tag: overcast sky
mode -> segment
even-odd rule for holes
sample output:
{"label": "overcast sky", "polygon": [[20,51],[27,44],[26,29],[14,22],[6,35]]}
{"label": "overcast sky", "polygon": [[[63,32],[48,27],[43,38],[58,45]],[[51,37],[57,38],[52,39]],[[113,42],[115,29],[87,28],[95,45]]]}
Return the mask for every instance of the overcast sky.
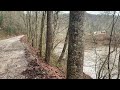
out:
{"label": "overcast sky", "polygon": [[[100,11],[87,11],[87,13],[94,14],[100,14],[102,12]],[[69,11],[60,11],[63,13],[69,13]],[[25,13],[27,12],[25,11],[24,11]]]}
{"label": "overcast sky", "polygon": [[[87,13],[94,14],[100,14],[104,11],[86,11]],[[69,13],[69,11],[60,11],[63,13]],[[118,15],[119,11],[115,11],[117,12],[116,15]],[[24,11],[25,13],[27,12],[25,11]]]}
{"label": "overcast sky", "polygon": [[[97,14],[95,15],[100,14],[104,11],[85,11],[88,13],[93,14]],[[69,13],[69,11],[60,11],[64,13]],[[119,11],[116,11],[116,15],[118,15]]]}
{"label": "overcast sky", "polygon": [[86,11],[87,13],[94,14],[100,14],[102,12],[100,11]]}
{"label": "overcast sky", "polygon": [[[86,11],[87,13],[94,14],[99,14],[103,11]],[[64,13],[69,13],[69,11],[61,11]]]}

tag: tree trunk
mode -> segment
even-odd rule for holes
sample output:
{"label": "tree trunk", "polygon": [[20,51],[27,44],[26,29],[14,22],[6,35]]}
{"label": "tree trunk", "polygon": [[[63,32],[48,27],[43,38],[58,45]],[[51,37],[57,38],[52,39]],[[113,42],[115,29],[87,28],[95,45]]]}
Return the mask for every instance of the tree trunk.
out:
{"label": "tree trunk", "polygon": [[46,12],[43,11],[41,23],[41,30],[40,37],[39,50],[39,56],[42,57],[42,44],[43,40],[42,42],[43,38],[43,32],[45,21]]}
{"label": "tree trunk", "polygon": [[[33,33],[32,37],[33,35],[33,41],[32,41],[34,49],[35,48],[37,48],[37,36],[38,24],[37,26],[38,20],[38,12],[36,10],[34,13],[35,16],[34,21],[36,23],[32,24],[32,27],[34,27],[32,30],[33,30],[32,35]],[[33,22],[33,21],[32,20],[32,22]],[[35,27],[34,26],[35,24]]]}
{"label": "tree trunk", "polygon": [[86,12],[82,11],[70,11],[70,15],[69,26],[69,31],[68,29],[69,37],[68,52],[67,68],[67,79],[83,79],[83,68],[84,52],[83,37],[84,32],[83,28],[84,14]]}
{"label": "tree trunk", "polygon": [[27,35],[27,36],[29,40],[29,27],[28,16],[28,12],[27,10],[26,19],[26,23]]}
{"label": "tree trunk", "polygon": [[36,23],[35,28],[36,32],[35,35],[36,35],[35,38],[36,49],[37,47],[37,38],[38,26],[38,11],[35,12],[36,19]]}
{"label": "tree trunk", "polygon": [[58,64],[59,63],[61,62],[63,58],[67,47],[68,41],[68,32],[67,32],[65,40],[63,49],[61,54],[58,60]]}
{"label": "tree trunk", "polygon": [[46,51],[45,56],[45,60],[48,64],[50,61],[50,59],[52,47],[52,33],[53,35],[52,31],[53,33],[52,26],[52,11],[47,11],[47,29],[46,42]]}
{"label": "tree trunk", "polygon": [[31,39],[32,36],[31,33],[32,35],[31,30],[31,11],[28,11],[28,26],[29,30],[28,31],[29,35],[28,40],[30,43],[31,44],[32,37]]}

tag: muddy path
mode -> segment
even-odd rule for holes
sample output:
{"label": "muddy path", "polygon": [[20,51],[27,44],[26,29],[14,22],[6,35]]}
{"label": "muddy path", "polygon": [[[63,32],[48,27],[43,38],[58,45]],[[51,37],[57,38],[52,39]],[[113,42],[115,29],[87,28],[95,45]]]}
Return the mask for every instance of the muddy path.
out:
{"label": "muddy path", "polygon": [[21,38],[25,35],[20,35],[22,36],[19,36],[3,40],[0,40],[0,79],[22,79],[26,78],[22,75],[21,76],[21,72],[25,70],[27,66],[28,62],[26,61],[25,54],[25,45],[24,47],[23,43],[20,42],[20,38]]}

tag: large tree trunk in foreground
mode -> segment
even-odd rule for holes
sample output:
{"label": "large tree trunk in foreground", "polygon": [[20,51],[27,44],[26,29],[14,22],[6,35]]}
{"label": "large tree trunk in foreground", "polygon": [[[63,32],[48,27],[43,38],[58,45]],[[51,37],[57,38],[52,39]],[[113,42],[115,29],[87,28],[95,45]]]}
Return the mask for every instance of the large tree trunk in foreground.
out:
{"label": "large tree trunk in foreground", "polygon": [[52,36],[53,32],[52,27],[52,11],[47,11],[47,29],[46,42],[46,51],[45,56],[45,60],[48,64],[50,61],[50,59],[52,47]]}
{"label": "large tree trunk in foreground", "polygon": [[82,11],[70,11],[70,15],[69,26],[69,40],[68,49],[68,53],[67,68],[67,79],[83,79],[83,68],[84,52],[83,37],[84,32],[83,28],[84,14],[86,12]]}

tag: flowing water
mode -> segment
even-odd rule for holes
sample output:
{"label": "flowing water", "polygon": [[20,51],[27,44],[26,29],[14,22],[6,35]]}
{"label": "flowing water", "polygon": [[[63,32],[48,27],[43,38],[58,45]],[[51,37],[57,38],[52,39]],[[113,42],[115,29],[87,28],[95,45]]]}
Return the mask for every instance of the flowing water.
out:
{"label": "flowing water", "polygon": [[[95,68],[96,66],[94,65],[100,65],[98,64],[102,61],[105,61],[105,57],[106,58],[108,54],[109,48],[108,46],[98,46],[100,47],[92,48],[88,49],[84,51],[84,64],[83,71],[87,74],[91,76],[91,77],[95,79],[96,77],[96,73],[98,72],[95,72],[99,69],[97,68],[99,67]],[[118,61],[119,54],[118,56],[120,49],[120,48],[117,48],[114,52],[110,54],[110,60],[112,64],[111,65],[111,69],[112,67],[113,62],[114,64],[114,59],[115,61],[115,65],[117,65]],[[60,55],[63,47],[63,43],[62,43],[60,44],[59,44],[55,50],[56,55]],[[113,71],[114,75],[117,71],[117,69],[116,69]],[[111,48],[111,51],[115,49],[113,48]],[[113,77],[114,78],[116,78],[115,74]]]}

